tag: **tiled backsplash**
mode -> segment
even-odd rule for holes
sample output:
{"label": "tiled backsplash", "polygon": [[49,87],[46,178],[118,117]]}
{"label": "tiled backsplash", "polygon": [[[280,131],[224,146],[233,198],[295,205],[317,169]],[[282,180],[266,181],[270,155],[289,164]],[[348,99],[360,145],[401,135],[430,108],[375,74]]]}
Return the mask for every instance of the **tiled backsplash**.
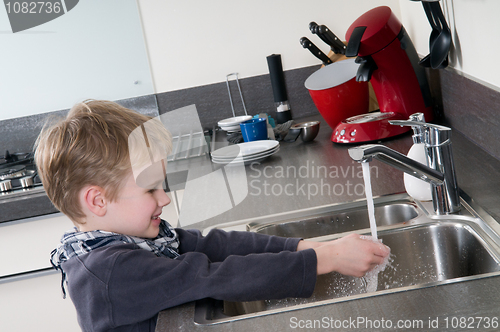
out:
{"label": "tiled backsplash", "polygon": [[486,151],[487,153],[500,160],[500,92],[463,76],[451,70],[439,71],[438,79],[441,87],[442,104],[444,115],[444,123],[461,132],[470,140]]}
{"label": "tiled backsplash", "polygon": [[[117,101],[124,106],[148,115],[155,116],[192,104],[196,105],[203,128],[212,129],[219,120],[233,116],[231,108],[226,83],[219,83],[153,95],[149,95]],[[30,151],[41,129],[46,121],[53,117],[62,117],[66,115],[68,110],[59,110],[52,112],[0,121],[0,156],[6,148],[11,152],[19,152]],[[265,112],[274,117],[276,112],[274,106],[272,90],[269,75],[261,75],[239,80],[248,113],[252,115]],[[302,117],[318,113],[304,85],[306,78],[320,66],[312,66],[284,72],[289,99],[292,109],[292,117]],[[240,116],[244,113],[235,81],[230,81],[231,88],[236,114]]]}
{"label": "tiled backsplash", "polygon": [[[233,116],[226,82],[218,83],[181,90],[162,93],[157,95],[160,114],[180,108],[188,105],[195,104],[199,115],[201,123],[204,129],[211,129],[220,120]],[[255,115],[261,113],[267,113],[276,119],[276,110],[274,104],[273,94],[269,74],[257,76],[239,80],[248,115]],[[311,66],[284,72],[288,97],[291,107],[292,117],[298,118],[318,113],[304,85],[306,78],[319,68],[318,66]],[[236,116],[245,115],[236,83],[232,77],[229,82]]]}
{"label": "tiled backsplash", "polygon": [[[500,92],[462,76],[451,70],[433,70],[428,73],[437,121],[449,125],[463,134],[494,157],[500,160],[500,142],[498,135],[500,124]],[[194,103],[197,108],[203,128],[210,129],[220,120],[232,116],[226,82],[196,87],[117,101],[124,106],[152,116],[156,116]],[[65,116],[67,109],[38,115],[0,121],[0,152],[11,148],[10,152],[30,151],[33,144],[46,119],[52,116]],[[293,118],[300,118],[318,113],[304,85],[305,79],[320,67],[318,65],[285,71],[285,79]],[[269,74],[239,80],[248,113],[252,115],[265,112],[275,117],[275,112],[272,89]],[[231,88],[236,115],[244,114],[236,84],[234,81],[230,81]]]}

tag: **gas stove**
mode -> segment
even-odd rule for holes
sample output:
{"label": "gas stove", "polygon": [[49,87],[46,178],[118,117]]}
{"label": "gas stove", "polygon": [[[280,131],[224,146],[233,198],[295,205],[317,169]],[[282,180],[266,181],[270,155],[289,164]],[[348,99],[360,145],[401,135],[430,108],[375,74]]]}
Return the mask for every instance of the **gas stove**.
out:
{"label": "gas stove", "polygon": [[37,193],[45,193],[40,179],[37,174],[36,166],[34,160],[34,155],[32,152],[26,153],[10,153],[7,150],[4,155],[0,157],[0,202],[9,199],[30,195]]}
{"label": "gas stove", "polygon": [[[21,220],[27,218],[41,216],[59,212],[48,198],[38,175],[34,159],[34,153],[10,153],[6,151],[4,155],[0,157],[0,223]],[[168,157],[169,165],[169,189],[184,188],[187,178],[188,168],[192,166],[193,159],[208,155],[210,151],[211,132],[197,132],[173,137],[173,154]],[[215,144],[215,136],[212,144]]]}

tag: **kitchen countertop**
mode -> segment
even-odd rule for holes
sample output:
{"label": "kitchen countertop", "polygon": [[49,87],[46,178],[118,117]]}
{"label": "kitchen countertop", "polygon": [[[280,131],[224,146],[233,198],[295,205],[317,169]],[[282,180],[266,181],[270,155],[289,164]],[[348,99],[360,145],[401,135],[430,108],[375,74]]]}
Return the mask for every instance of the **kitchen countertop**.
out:
{"label": "kitchen countertop", "polygon": [[[334,320],[349,321],[351,328],[358,330],[368,329],[361,320],[376,321],[380,324],[391,322],[395,328],[397,320],[420,321],[423,325],[414,330],[446,330],[446,321],[448,317],[448,330],[460,330],[451,326],[452,318],[486,317],[499,319],[500,296],[491,290],[500,289],[500,276],[495,276],[468,281],[351,300],[326,305],[219,324],[199,326],[193,323],[194,303],[190,303],[163,311],[159,315],[156,331],[161,332],[175,329],[181,331],[243,331],[258,330],[265,326],[266,331],[279,331],[303,327],[317,319],[322,323],[321,327],[334,327],[329,325]],[[188,227],[203,229],[217,224],[326,204],[346,202],[365,198],[360,186],[363,182],[358,165],[351,160],[347,153],[348,146],[334,144],[330,142],[331,129],[317,116],[298,120],[305,121],[319,118],[322,123],[318,138],[306,144],[299,139],[293,143],[281,143],[280,151],[258,165],[246,167],[249,190],[247,197],[240,203],[228,211],[201,222],[193,223]],[[453,151],[459,187],[497,220],[500,220],[500,162],[486,153],[457,131],[453,131]],[[374,196],[404,192],[403,173],[375,160],[372,164],[372,187]],[[406,154],[412,144],[411,134],[380,142],[393,149]]]}
{"label": "kitchen countertop", "polygon": [[[233,201],[237,201],[237,194],[247,190],[246,197],[239,203],[231,201],[232,207],[209,218],[205,211],[210,210],[212,206],[223,204],[227,191],[225,185],[219,187],[216,183],[225,182],[221,175],[215,175],[223,166],[211,163],[207,155],[196,160],[187,160],[168,164],[167,173],[179,174],[182,170],[189,169],[183,196],[182,209],[179,219],[181,227],[203,229],[225,223],[248,218],[255,218],[288,211],[336,203],[342,203],[361,199],[365,199],[361,165],[350,158],[347,151],[350,146],[344,145],[334,145],[330,140],[331,130],[319,115],[301,119],[297,121],[322,120],[320,132],[314,141],[303,143],[299,137],[295,143],[281,142],[279,152],[264,160],[245,167],[246,182],[238,182],[232,189]],[[402,173],[385,164],[377,161],[370,164],[373,184],[373,196],[386,195],[404,191],[403,178]],[[384,142],[390,148],[406,154],[411,145],[411,134]],[[228,145],[224,132],[218,132],[214,150]],[[211,177],[209,183],[193,181],[208,173]],[[193,214],[203,209],[203,216]],[[231,171],[233,167],[225,167],[226,172]]]}

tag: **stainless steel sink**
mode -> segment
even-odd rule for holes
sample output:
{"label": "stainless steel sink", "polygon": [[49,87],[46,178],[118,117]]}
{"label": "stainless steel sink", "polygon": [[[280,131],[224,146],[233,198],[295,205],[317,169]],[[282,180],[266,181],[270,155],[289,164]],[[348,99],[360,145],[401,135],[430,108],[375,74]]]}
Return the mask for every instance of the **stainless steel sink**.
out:
{"label": "stainless steel sink", "polygon": [[[259,233],[287,237],[294,237],[311,238],[369,228],[368,214],[366,205],[359,207],[350,207],[348,208],[296,220],[279,221],[272,223],[263,224],[256,223],[248,225],[248,230]],[[387,204],[379,203],[375,206],[375,217],[377,226],[393,225],[410,221],[418,216],[417,208],[414,202],[409,201],[400,201]]]}
{"label": "stainless steel sink", "polygon": [[[378,225],[388,227],[378,227],[378,234],[383,243],[391,248],[390,262],[386,269],[370,280],[345,276],[335,273],[319,276],[312,297],[305,299],[292,298],[281,300],[273,300],[246,302],[231,302],[208,299],[197,302],[195,309],[195,324],[214,324],[314,306],[326,305],[338,302],[358,299],[385,294],[496,275],[500,275],[500,238],[487,221],[482,218],[464,202],[464,214],[441,217],[437,217],[427,212],[424,206],[416,204],[409,199],[404,202],[399,199],[378,201]],[[334,213],[329,215],[324,213],[300,220],[291,219],[287,221],[281,220],[260,225],[255,221],[245,224],[248,230],[276,235],[298,237],[312,237],[321,236],[318,240],[331,240],[342,236],[346,233],[358,229],[357,233],[369,235],[369,228],[366,211],[363,207],[355,208],[351,206],[345,209],[337,206]],[[315,226],[321,230],[314,230]]]}

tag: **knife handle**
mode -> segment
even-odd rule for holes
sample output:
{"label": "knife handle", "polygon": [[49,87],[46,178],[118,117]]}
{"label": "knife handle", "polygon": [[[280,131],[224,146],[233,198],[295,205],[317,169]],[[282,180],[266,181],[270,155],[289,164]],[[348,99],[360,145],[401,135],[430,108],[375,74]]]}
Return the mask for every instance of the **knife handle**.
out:
{"label": "knife handle", "polygon": [[317,28],[318,28],[318,24],[315,22],[313,21],[309,23],[309,30],[312,32],[310,33],[316,34]]}
{"label": "knife handle", "polygon": [[309,24],[309,28],[312,33],[315,34],[325,43],[331,48],[332,52],[337,53],[339,53],[339,51],[335,49],[331,42],[330,41],[324,34],[320,32],[320,25],[319,25],[315,22],[310,22]]}
{"label": "knife handle", "polygon": [[326,55],[310,41],[307,37],[303,37],[299,40],[303,48],[307,48],[312,54],[322,61],[324,65],[331,64],[332,62],[330,58]]}
{"label": "knife handle", "polygon": [[342,41],[326,26],[324,25],[319,25],[317,29],[318,35],[323,35],[327,41],[327,43],[331,46],[334,53],[339,54],[337,53],[344,54],[345,54],[346,47]]}

